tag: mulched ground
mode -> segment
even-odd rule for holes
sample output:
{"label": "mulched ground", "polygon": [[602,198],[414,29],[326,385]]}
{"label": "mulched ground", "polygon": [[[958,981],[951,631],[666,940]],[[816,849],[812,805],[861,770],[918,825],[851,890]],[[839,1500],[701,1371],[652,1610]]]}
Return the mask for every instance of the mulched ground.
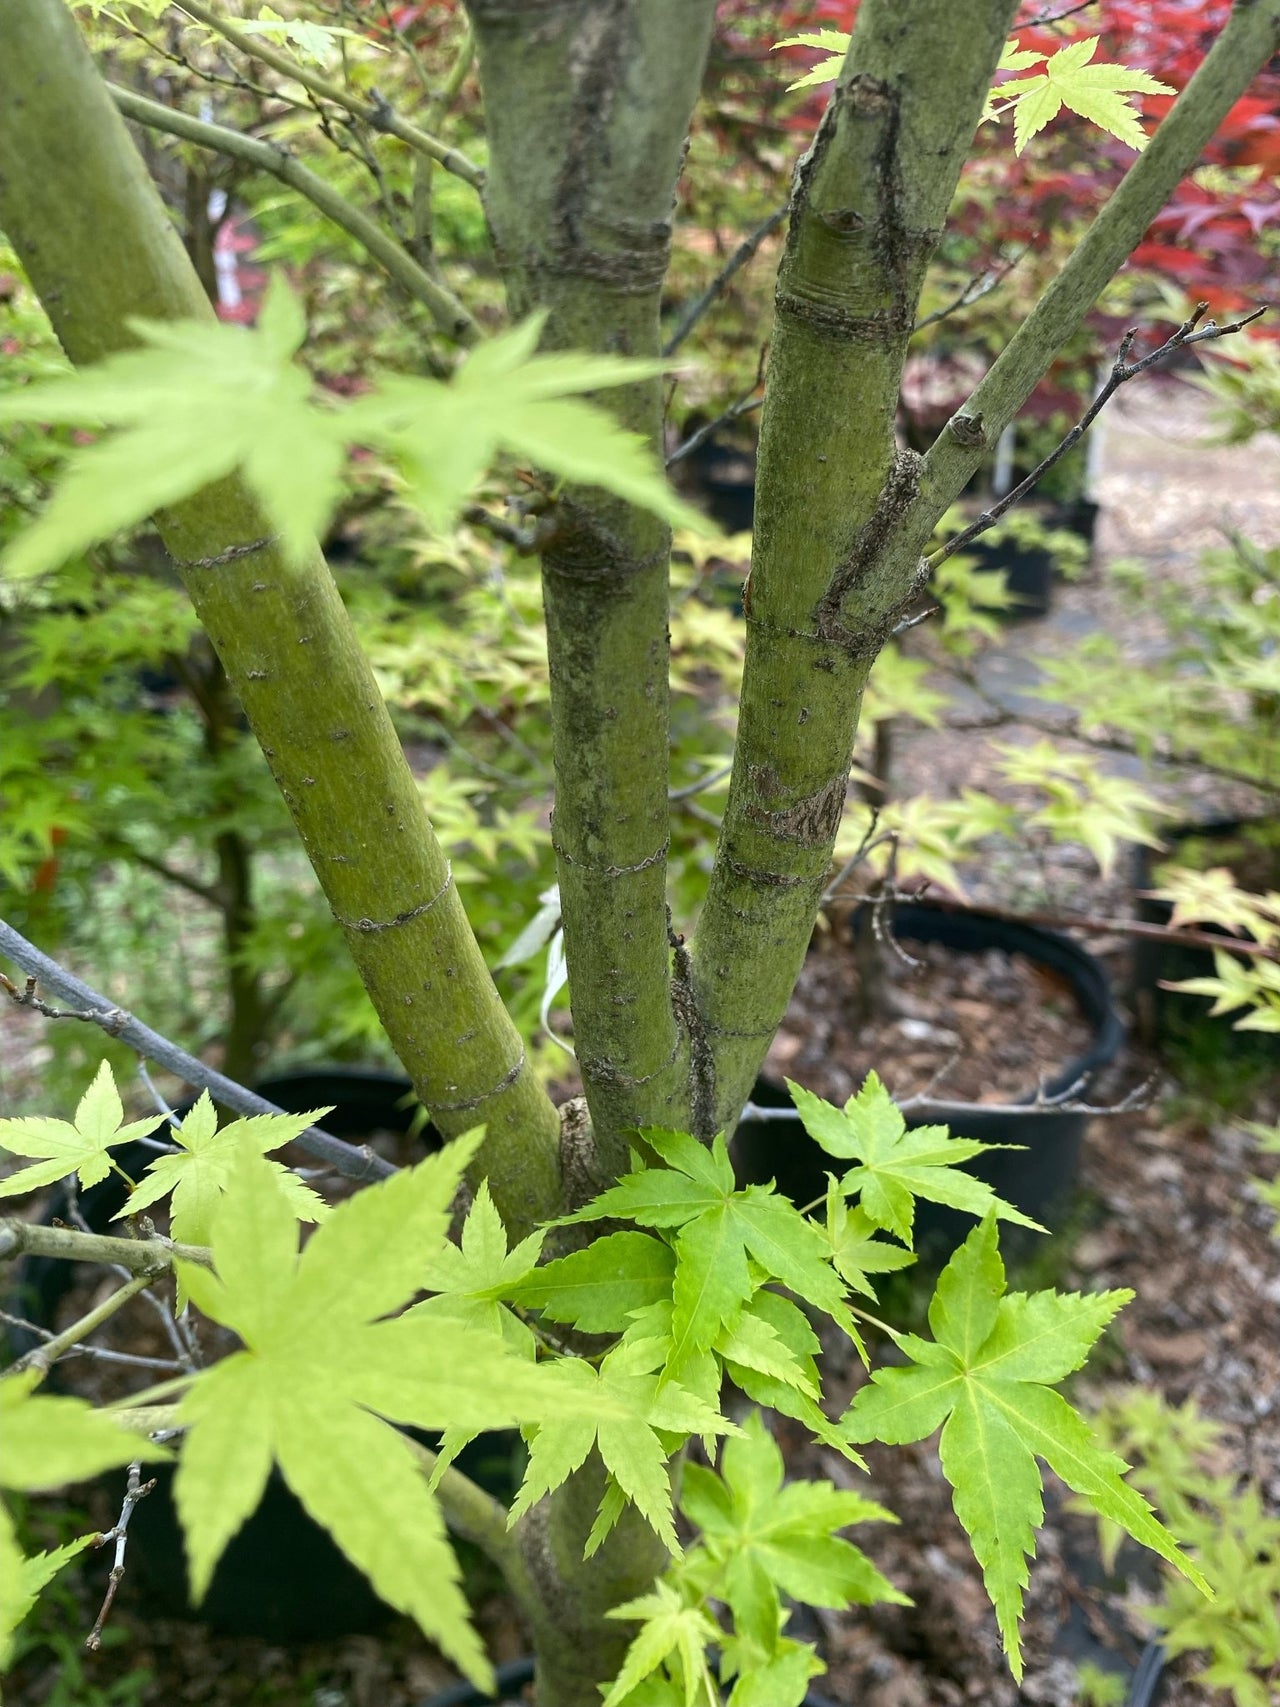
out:
{"label": "mulched ground", "polygon": [[[1085,1408],[1118,1385],[1139,1384],[1177,1403],[1189,1397],[1225,1428],[1222,1470],[1254,1485],[1273,1508],[1280,1503],[1280,1249],[1247,1180],[1265,1170],[1240,1122],[1280,1120],[1280,1067],[1240,1069],[1220,1039],[1167,1065],[1146,1109],[1093,1121],[1086,1144],[1075,1237],[1057,1243],[1062,1271],[1026,1282],[1093,1290],[1125,1285],[1138,1294],[1071,1395]],[[1032,1572],[1026,1631],[1027,1674],[1019,1691],[1001,1660],[993,1617],[943,1483],[934,1445],[868,1451],[871,1482],[785,1424],[779,1430],[794,1471],[853,1481],[900,1516],[901,1525],[860,1536],[877,1563],[916,1603],[913,1608],[805,1615],[831,1670],[815,1687],[844,1707],[953,1707],[960,1702],[1061,1704],[1076,1700],[1075,1665],[1085,1659],[1127,1675],[1147,1638],[1127,1599],[1152,1591],[1153,1569],[1140,1555],[1121,1554],[1125,1580],[1102,1581],[1091,1525],[1063,1509],[1062,1491],[1049,1480],[1049,1515]],[[93,1558],[53,1603],[50,1645],[34,1651],[5,1686],[12,1707],[163,1707],[195,1702],[204,1707],[415,1707],[452,1676],[402,1620],[382,1634],[292,1648],[209,1635],[196,1626],[144,1620],[126,1575],[113,1640],[92,1661],[79,1653],[104,1589],[107,1561]],[[868,1049],[899,1095],[916,1093],[951,1060],[945,1094],[979,1097],[1023,1091],[1079,1044],[1068,1005],[1033,1033],[1024,1019],[1047,1005],[1035,975],[1008,963],[951,974],[930,962],[918,976],[893,968],[891,1007],[870,1049],[864,1031],[850,1052],[853,974],[846,960],[814,955],[771,1065],[834,1096],[854,1090]],[[1198,553],[1227,521],[1268,544],[1280,539],[1280,444],[1260,439],[1244,453],[1203,448],[1204,401],[1183,386],[1131,387],[1111,406],[1101,554],[1140,554],[1154,575],[1190,579]],[[931,731],[899,742],[897,788],[985,783],[982,742]],[[1068,644],[1075,615],[1106,623],[1123,620],[1097,577],[1060,595],[1058,622],[1019,626],[1010,654]],[[1108,914],[1128,904],[1123,872],[1103,887],[1087,862],[1066,854],[1048,862],[1059,905]],[[491,1652],[500,1662],[519,1653],[523,1639],[506,1603],[481,1576],[474,1583]],[[36,1025],[5,1026],[6,1077],[39,1064]],[[863,1375],[846,1347],[827,1350],[833,1399],[843,1404]],[[1181,1663],[1166,1682],[1163,1707],[1202,1707],[1224,1700],[1184,1681]],[[1107,1096],[1142,1080],[1156,1064],[1131,1051],[1092,1096]],[[1006,900],[1009,872],[981,864],[966,874],[972,895]],[[1127,952],[1122,939],[1094,940],[1120,984]],[[1213,806],[1217,798],[1171,779],[1158,779],[1187,802]],[[1159,641],[1139,628],[1131,634],[1136,649]],[[114,1513],[91,1510],[91,1522],[109,1523]]]}

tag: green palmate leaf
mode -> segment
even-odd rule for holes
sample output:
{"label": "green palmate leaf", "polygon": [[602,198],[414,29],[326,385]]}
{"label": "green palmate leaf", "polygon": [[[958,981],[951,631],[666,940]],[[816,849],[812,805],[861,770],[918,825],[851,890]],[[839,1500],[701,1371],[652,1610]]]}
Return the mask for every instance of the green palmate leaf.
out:
{"label": "green palmate leaf", "polygon": [[719,1696],[706,1659],[706,1644],[716,1642],[722,1632],[699,1606],[688,1604],[675,1586],[660,1580],[651,1592],[614,1608],[607,1615],[618,1620],[641,1621],[641,1629],[629,1648],[620,1673],[605,1697],[604,1707],[613,1707],[630,1697],[634,1703],[642,1698],[632,1693],[661,1668],[667,1668],[679,1681],[679,1693],[663,1690],[648,1698],[654,1703],[680,1702],[689,1707],[702,1700],[709,1707],[718,1707]]}
{"label": "green palmate leaf", "polygon": [[[110,1417],[78,1399],[35,1395],[39,1375],[34,1372],[0,1378],[0,1488],[26,1492],[49,1490],[99,1474],[102,1470],[141,1459],[163,1459],[170,1455],[140,1436],[126,1432]],[[40,1589],[67,1560],[94,1538],[90,1537],[34,1559],[23,1559],[11,1517],[0,1501],[0,1670],[6,1663],[14,1630],[26,1615]]]}
{"label": "green palmate leaf", "polygon": [[482,1180],[463,1227],[460,1247],[450,1243],[440,1248],[426,1268],[423,1284],[437,1295],[414,1308],[409,1314],[447,1318],[501,1335],[513,1349],[532,1360],[537,1349],[531,1332],[500,1300],[517,1292],[535,1268],[545,1234],[537,1231],[509,1251],[506,1233],[486,1182]]}
{"label": "green palmate leaf", "polygon": [[112,1166],[109,1150],[153,1132],[162,1123],[163,1115],[127,1124],[110,1065],[105,1060],[79,1103],[73,1123],[47,1117],[21,1117],[0,1120],[0,1148],[21,1156],[43,1158],[31,1167],[21,1169],[0,1181],[0,1197],[16,1195],[47,1186],[75,1172],[85,1189],[103,1180]]}
{"label": "green palmate leaf", "polygon": [[679,1550],[673,1519],[669,1458],[682,1438],[697,1433],[710,1435],[736,1431],[712,1404],[670,1379],[661,1382],[654,1370],[653,1340],[622,1344],[605,1358],[597,1371],[584,1361],[566,1361],[557,1371],[578,1400],[578,1416],[541,1425],[530,1441],[526,1475],[509,1514],[512,1524],[526,1510],[565,1481],[596,1449],[617,1485],[673,1553]]}
{"label": "green palmate leaf", "polygon": [[544,322],[539,316],[477,348],[450,383],[394,375],[348,406],[317,390],[295,357],[307,334],[303,309],[279,274],[272,280],[257,328],[202,322],[131,323],[140,345],[76,374],[15,388],[0,398],[0,420],[93,425],[115,430],[92,445],[72,449],[65,473],[40,518],[8,549],[4,568],[15,577],[38,573],[239,469],[291,558],[302,559],[327,524],[340,495],[347,449],[360,444],[387,452],[429,525],[444,530],[499,451],[530,461],[562,479],[597,484],[684,527],[714,532],[705,517],[677,497],[645,441],[575,394],[649,378],[662,364],[605,356],[533,353]]}
{"label": "green palmate leaf", "polygon": [[1047,60],[1041,73],[1001,85],[995,93],[997,99],[1014,101],[1015,152],[1020,154],[1029,140],[1055,118],[1064,107],[1094,123],[1134,149],[1142,150],[1148,139],[1136,109],[1128,97],[1133,93],[1170,94],[1177,92],[1144,71],[1117,64],[1091,64],[1100,38],[1088,37],[1071,42]]}
{"label": "green palmate leaf", "polygon": [[675,1271],[673,1285],[672,1364],[712,1346],[724,1328],[734,1325],[759,1283],[751,1264],[836,1320],[857,1345],[861,1343],[846,1306],[844,1285],[831,1267],[828,1243],[814,1225],[769,1187],[753,1186],[737,1191],[724,1137],[718,1136],[710,1149],[689,1135],[647,1128],[641,1137],[668,1165],[634,1171],[565,1222],[573,1223],[606,1218],[632,1220],[643,1226],[674,1230]]}
{"label": "green palmate leaf", "polygon": [[774,44],[774,50],[789,47],[798,47],[821,50],[829,55],[802,77],[787,85],[789,91],[820,85],[835,80],[841,71],[851,38],[849,34],[831,29],[823,29],[811,32],[804,32],[781,40]]}
{"label": "green palmate leaf", "polygon": [[776,1650],[783,1621],[780,1596],[788,1595],[812,1605],[837,1608],[882,1601],[908,1604],[855,1545],[837,1537],[835,1532],[859,1521],[896,1521],[882,1507],[824,1481],[784,1483],[783,1457],[755,1412],[740,1437],[725,1443],[719,1475],[694,1462],[685,1466],[681,1485],[680,1508],[701,1530],[701,1543],[720,1574],[709,1590],[715,1598],[726,1600],[733,1613],[736,1635],[767,1657]]}
{"label": "green palmate leaf", "polygon": [[388,1603],[410,1614],[474,1681],[487,1687],[492,1673],[472,1627],[439,1508],[407,1443],[391,1422],[438,1429],[500,1427],[578,1415],[583,1401],[572,1384],[514,1354],[498,1334],[416,1312],[385,1319],[412,1298],[446,1238],[453,1196],[481,1138],[474,1132],[439,1153],[342,1203],[321,1224],[300,1256],[294,1207],[252,1139],[242,1143],[214,1211],[210,1240],[216,1273],[181,1263],[183,1279],[200,1311],[237,1332],[247,1347],[200,1374],[181,1403],[180,1418],[189,1427],[176,1482],[176,1500],[186,1539],[193,1594],[201,1597],[227,1541],[257,1504],[273,1461],[313,1518],[327,1529]]}
{"label": "green palmate leaf", "polygon": [[[950,1136],[946,1127],[930,1126],[910,1130],[876,1074],[869,1073],[861,1090],[840,1110],[790,1081],[786,1081],[807,1132],[828,1154],[860,1164],[844,1174],[839,1186],[844,1195],[858,1194],[861,1211],[871,1226],[889,1231],[905,1245],[911,1247],[916,1197],[943,1204],[981,1217],[992,1210],[1000,1218],[1043,1232],[1039,1225],[996,1196],[987,1184],[959,1170],[963,1164],[986,1150],[1000,1147]],[[872,1260],[883,1261],[881,1253],[872,1252]]]}
{"label": "green palmate leaf", "polygon": [[850,1208],[834,1178],[829,1180],[826,1204],[827,1216],[826,1229],[836,1269],[853,1289],[874,1297],[874,1289],[869,1280],[870,1275],[900,1271],[916,1262],[915,1253],[875,1236],[880,1229],[861,1206]]}
{"label": "green palmate leaf", "polygon": [[519,1285],[514,1297],[520,1304],[542,1310],[550,1319],[592,1333],[624,1332],[634,1312],[671,1298],[676,1259],[670,1247],[660,1239],[637,1231],[612,1234],[596,1240],[583,1250],[543,1265]]}
{"label": "green palmate leaf", "polygon": [[756,1403],[803,1422],[814,1436],[861,1468],[866,1468],[861,1458],[821,1409],[815,1396],[821,1389],[815,1356],[822,1346],[804,1314],[793,1302],[765,1288],[754,1295],[739,1321],[739,1327],[751,1317],[759,1317],[787,1348],[792,1360],[792,1371],[785,1375],[766,1371],[731,1356],[732,1349],[739,1343],[736,1332],[718,1342],[726,1372],[737,1387]]}
{"label": "green palmate leaf", "polygon": [[[251,1144],[262,1154],[292,1141],[332,1110],[325,1108],[294,1115],[256,1116],[233,1121],[219,1131],[215,1108],[206,1090],[170,1137],[181,1147],[181,1153],[157,1157],[133,1191],[119,1218],[131,1217],[171,1193],[171,1236],[180,1243],[207,1245],[213,1217],[242,1144]],[[328,1212],[324,1200],[281,1164],[272,1162],[278,1181],[300,1221],[317,1222]]]}
{"label": "green palmate leaf", "polygon": [[1139,1493],[1122,1479],[1126,1464],[1099,1445],[1084,1421],[1051,1386],[1079,1368],[1106,1325],[1132,1294],[1121,1290],[1097,1295],[1006,1293],[994,1214],[989,1214],[953,1256],[939,1279],[928,1314],[934,1341],[902,1335],[900,1346],[913,1361],[905,1366],[880,1368],[856,1397],[843,1425],[853,1441],[897,1443],[921,1440],[942,1425],[940,1448],[943,1471],[953,1488],[955,1509],[970,1538],[997,1616],[1014,1676],[1021,1677],[1019,1622],[1035,1531],[1044,1516],[1039,1458],[1098,1511],[1203,1587],[1207,1587]]}

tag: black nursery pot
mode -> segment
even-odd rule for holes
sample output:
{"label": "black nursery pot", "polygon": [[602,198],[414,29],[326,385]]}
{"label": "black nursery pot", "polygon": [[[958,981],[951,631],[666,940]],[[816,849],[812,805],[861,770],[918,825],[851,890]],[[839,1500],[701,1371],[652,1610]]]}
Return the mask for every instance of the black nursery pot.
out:
{"label": "black nursery pot", "polygon": [[[155,1490],[136,1507],[129,1525],[128,1573],[149,1616],[197,1619],[220,1634],[293,1642],[375,1632],[394,1614],[320,1526],[311,1520],[277,1471],[272,1472],[260,1505],[228,1545],[200,1607],[189,1604],[183,1543],[173,1500],[173,1467],[159,1465]],[[333,1068],[284,1075],[261,1082],[257,1091],[287,1113],[333,1105],[322,1126],[334,1136],[361,1143],[383,1132],[404,1139],[416,1113],[409,1080],[389,1073]],[[50,1323],[73,1278],[72,1264],[30,1257],[19,1266],[17,1312],[41,1325]],[[481,1436],[461,1456],[462,1467],[498,1497],[510,1498],[514,1435]],[[80,1211],[94,1230],[106,1230],[125,1202],[127,1189],[115,1174],[80,1195]],[[136,1179],[156,1154],[141,1144],[114,1153],[125,1171]],[[117,1509],[126,1478],[118,1471],[99,1480]],[[428,1126],[416,1140],[427,1152],[439,1146],[439,1136]],[[14,1331],[11,1336],[15,1354],[28,1350],[35,1341]],[[66,1197],[54,1197],[46,1218],[66,1216]],[[439,1437],[411,1430],[416,1438],[434,1446]]]}
{"label": "black nursery pot", "polygon": [[1051,608],[1054,573],[1054,557],[1046,547],[1021,546],[1009,539],[994,541],[980,536],[963,547],[964,553],[976,559],[979,569],[993,573],[1003,571],[1007,590],[1017,602],[1008,607],[1000,607],[998,614],[1007,621],[1046,616]]}
{"label": "black nursery pot", "polygon": [[[1172,941],[1138,937],[1132,940],[1128,991],[1140,1038],[1151,1047],[1195,1048],[1202,1039],[1210,1053],[1240,1062],[1280,1065],[1280,1043],[1274,1034],[1234,1030],[1240,1009],[1213,1017],[1207,998],[1164,988],[1166,984],[1215,975],[1213,950]],[[1270,831],[1274,842],[1273,864],[1262,876],[1262,887],[1280,887],[1280,822],[1274,820],[1222,819],[1200,824],[1185,824],[1161,831],[1174,861],[1188,842],[1204,840],[1215,850],[1212,864],[1230,864],[1233,846],[1247,841],[1252,831]],[[1156,852],[1141,846],[1135,850],[1134,871],[1138,917],[1142,922],[1170,926],[1172,904],[1143,893],[1155,885]],[[1227,934],[1214,925],[1199,928],[1227,939]]]}
{"label": "black nursery pot", "polygon": [[[906,1110],[907,1127],[946,1124],[954,1136],[1024,1148],[988,1151],[966,1166],[1000,1196],[1051,1231],[1061,1226],[1070,1208],[1088,1116],[1084,1112],[1032,1107],[1033,1088],[1016,1105],[995,1109],[963,1102],[930,1101]],[[984,915],[913,904],[896,907],[891,926],[894,938],[911,943],[938,942],[961,954],[997,949],[1023,955],[1064,978],[1094,1035],[1090,1047],[1047,1080],[1045,1090],[1050,1098],[1087,1079],[1114,1060],[1125,1038],[1104,968],[1088,951],[1065,935]],[[775,1180],[781,1192],[799,1205],[823,1196],[827,1172],[840,1169],[793,1118],[746,1122],[739,1126],[733,1145],[736,1167],[743,1183]],[[916,1247],[927,1259],[943,1259],[973,1230],[973,1217],[919,1200],[915,1221]],[[753,1090],[753,1101],[764,1109],[792,1107],[786,1087],[762,1078]],[[1038,1235],[1009,1226],[1001,1234],[1006,1248],[1019,1255],[1033,1249]]]}

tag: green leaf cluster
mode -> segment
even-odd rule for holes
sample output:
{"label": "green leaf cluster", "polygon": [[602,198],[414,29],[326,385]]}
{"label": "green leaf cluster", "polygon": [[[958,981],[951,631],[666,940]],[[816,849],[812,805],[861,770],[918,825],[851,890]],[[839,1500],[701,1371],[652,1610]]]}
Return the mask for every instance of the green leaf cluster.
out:
{"label": "green leaf cluster", "polygon": [[0,420],[99,425],[116,431],[69,455],[66,469],[41,517],[8,548],[4,566],[12,577],[33,576],[236,471],[242,474],[290,557],[301,558],[323,531],[340,496],[346,451],[355,444],[377,451],[397,470],[405,493],[430,528],[446,529],[495,455],[502,451],[571,481],[597,485],[678,524],[706,531],[705,518],[675,497],[643,440],[576,395],[649,377],[655,364],[618,357],[534,353],[544,320],[537,316],[475,348],[451,383],[388,374],[368,393],[342,407],[334,397],[317,397],[308,374],[294,359],[307,337],[302,306],[276,274],[255,329],[212,322],[133,323],[139,346],[72,375],[29,385],[0,396]]}
{"label": "green leaf cluster", "polygon": [[411,1446],[393,1424],[474,1430],[580,1415],[586,1401],[575,1385],[513,1353],[500,1334],[431,1313],[396,1314],[422,1288],[425,1263],[445,1242],[453,1197],[482,1136],[477,1132],[341,1204],[321,1223],[299,1256],[295,1205],[251,1139],[240,1143],[212,1215],[211,1244],[216,1274],[182,1263],[182,1280],[201,1313],[237,1333],[245,1347],[200,1373],[182,1400],[178,1419],[187,1431],[174,1490],[186,1539],[193,1596],[199,1600],[228,1541],[258,1504],[274,1463],[309,1514],[330,1533],[388,1603],[411,1615],[473,1681],[488,1687],[492,1671],[470,1619],[442,1515]]}
{"label": "green leaf cluster", "polygon": [[940,1452],[943,1471],[953,1490],[955,1510],[971,1541],[993,1604],[1015,1679],[1022,1671],[1019,1625],[1035,1531],[1043,1519],[1041,1459],[1092,1507],[1182,1571],[1201,1591],[1210,1592],[1204,1578],[1157,1519],[1141,1494],[1123,1480],[1124,1461],[1100,1445],[1084,1420],[1052,1386],[1079,1368],[1107,1324],[1132,1294],[1120,1290],[1096,1295],[1007,1292],[992,1211],[954,1254],[939,1278],[928,1313],[933,1340],[907,1334],[897,1340],[909,1363],[878,1368],[853,1401],[843,1424],[853,1442],[905,1443],[925,1439],[941,1426]]}

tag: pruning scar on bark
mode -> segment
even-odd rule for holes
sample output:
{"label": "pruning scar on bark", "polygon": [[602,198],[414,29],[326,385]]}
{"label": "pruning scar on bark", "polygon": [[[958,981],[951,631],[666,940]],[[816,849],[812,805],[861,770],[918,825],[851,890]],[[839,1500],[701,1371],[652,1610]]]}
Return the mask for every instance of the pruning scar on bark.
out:
{"label": "pruning scar on bark", "polygon": [[352,921],[343,919],[335,914],[335,919],[343,928],[365,934],[377,933],[406,924],[428,913],[445,895],[454,883],[451,863],[447,868],[447,873],[444,884],[432,897],[416,906],[406,910],[385,921],[376,921],[367,917]]}
{"label": "pruning scar on bark", "polygon": [[673,957],[671,984],[672,1009],[678,1025],[688,1039],[690,1056],[690,1116],[694,1135],[707,1140],[716,1132],[716,1067],[714,1053],[708,1041],[706,1023],[695,991],[691,959],[683,938],[672,930],[669,923],[668,931]]}
{"label": "pruning scar on bark", "polygon": [[428,1105],[432,1113],[444,1113],[463,1112],[480,1106],[490,1099],[500,1094],[514,1084],[524,1069],[526,1062],[525,1052],[522,1047],[517,1061],[499,1081],[487,1090],[473,1097],[453,1102],[445,1102],[432,1099]]}
{"label": "pruning scar on bark", "polygon": [[[278,543],[280,536],[272,534],[253,541],[232,546],[217,554],[195,559],[172,559],[174,566],[180,570],[209,569],[221,567],[272,547]],[[253,590],[259,590],[266,585],[258,583]]]}

